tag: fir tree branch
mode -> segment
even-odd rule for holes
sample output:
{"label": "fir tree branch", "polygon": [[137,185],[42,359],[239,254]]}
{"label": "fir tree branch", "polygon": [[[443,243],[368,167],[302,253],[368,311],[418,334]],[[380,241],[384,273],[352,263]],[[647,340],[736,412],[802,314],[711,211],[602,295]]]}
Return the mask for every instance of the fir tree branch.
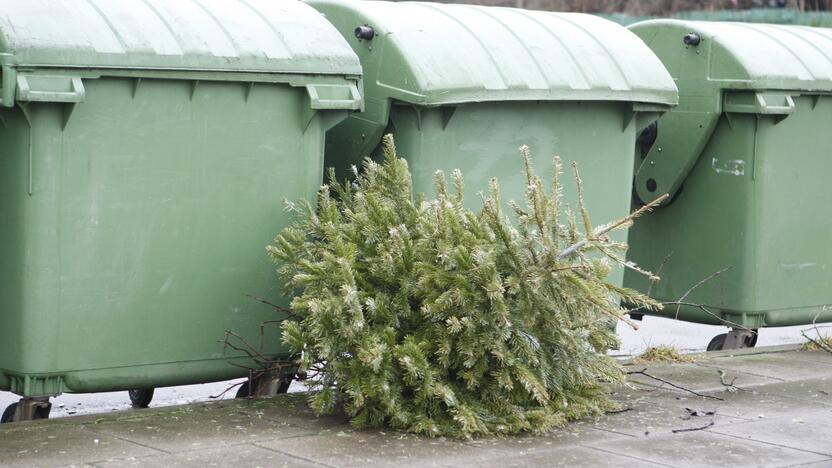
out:
{"label": "fir tree branch", "polygon": [[641,207],[626,217],[609,224],[600,226],[594,230],[591,237],[587,237],[565,248],[557,257],[560,260],[568,257],[579,251],[590,243],[596,240],[608,232],[618,229],[630,223],[641,216],[651,211],[658,206],[670,196],[668,194],[664,194],[651,202]]}

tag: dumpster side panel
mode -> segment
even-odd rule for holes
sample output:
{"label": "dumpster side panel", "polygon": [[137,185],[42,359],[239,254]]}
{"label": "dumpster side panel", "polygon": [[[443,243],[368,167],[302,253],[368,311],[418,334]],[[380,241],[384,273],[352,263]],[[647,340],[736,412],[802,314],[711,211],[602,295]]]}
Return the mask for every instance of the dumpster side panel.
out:
{"label": "dumpster side panel", "polygon": [[[755,283],[754,254],[755,230],[751,227],[753,222],[753,163],[756,115],[744,114],[720,119],[714,134],[686,180],[681,190],[671,203],[637,220],[629,233],[630,252],[628,258],[637,259],[641,267],[659,274],[662,279],[651,286],[649,280],[636,272],[625,272],[625,286],[642,291],[651,291],[651,297],[664,302],[683,301],[708,306],[717,314],[727,311],[751,311],[756,309],[754,290]],[[700,309],[668,306],[661,313],[666,316],[705,323],[718,323],[719,319]],[[694,288],[697,283],[722,270],[718,276]]]}
{"label": "dumpster side panel", "polygon": [[[489,177],[497,177],[501,185],[503,201],[516,200],[520,206],[525,206],[525,179],[522,160],[518,150],[521,145],[529,145],[536,171],[548,185],[553,171],[553,158],[556,154],[562,158],[565,173],[561,177],[566,202],[575,207],[576,193],[571,163],[577,161],[583,177],[587,206],[594,223],[598,225],[626,216],[629,208],[629,199],[619,195],[628,192],[632,178],[632,152],[621,148],[635,148],[635,124],[622,128],[627,105],[622,103],[578,102],[504,102],[467,104],[452,112],[447,108],[420,108],[420,119],[412,106],[393,106],[391,117],[399,155],[408,160],[414,181],[414,190],[433,196],[434,171],[442,169],[448,178],[457,167],[466,179],[466,204],[476,211],[483,206],[478,192],[487,192]],[[622,268],[614,268],[610,281],[621,284]],[[626,234],[622,231],[615,233],[622,242],[626,239]]]}
{"label": "dumpster side panel", "polygon": [[[243,294],[251,294],[285,306],[264,248],[289,220],[282,208],[283,199],[313,198],[322,174],[323,131],[321,113],[305,124],[307,102],[304,89],[274,84],[258,84],[248,92],[244,83],[143,80],[138,90],[131,79],[105,78],[85,81],[87,100],[76,107],[63,129],[63,107],[56,104],[32,104],[37,125],[32,196],[18,182],[13,200],[1,206],[23,221],[18,241],[26,255],[11,256],[0,270],[6,278],[21,273],[22,298],[2,295],[3,321],[18,329],[20,359],[0,358],[0,367],[13,374],[60,374],[68,391],[99,391],[206,381],[245,375],[247,371],[230,365],[226,357],[240,354],[224,351],[220,342],[226,329],[242,334],[255,348],[261,346],[260,323],[283,316]],[[282,354],[277,325],[266,328],[263,353],[270,356]]]}
{"label": "dumpster side panel", "polygon": [[[832,251],[827,245],[829,235],[832,231],[832,216],[827,215],[832,199],[827,170],[819,170],[829,163],[832,152],[828,126],[832,119],[832,97],[804,95],[794,98],[795,112],[781,121],[772,117],[760,117],[759,122],[754,194],[758,237],[756,256],[758,275],[756,291],[759,309],[772,312],[767,313],[769,325],[776,325],[786,319],[790,323],[810,324],[818,313],[828,318],[832,310],[823,311],[824,305],[829,310],[832,300],[829,284],[832,280]],[[774,311],[789,309],[787,314],[779,314]]]}
{"label": "dumpster side panel", "polygon": [[[0,308],[0,374],[6,369],[20,368],[26,351],[22,346],[21,339],[28,326],[27,317],[20,312],[24,309],[24,284],[28,283],[27,278],[28,272],[22,268],[31,251],[25,248],[29,237],[38,235],[28,227],[37,224],[29,222],[30,213],[25,209],[28,198],[30,127],[25,116],[20,108],[1,108],[0,113],[0,195],[0,219],[2,223],[0,234]],[[37,345],[40,351],[53,354],[52,342],[46,337]],[[57,297],[56,291],[47,289],[41,292],[41,298]],[[7,377],[0,377],[0,388],[7,388],[10,383]]]}

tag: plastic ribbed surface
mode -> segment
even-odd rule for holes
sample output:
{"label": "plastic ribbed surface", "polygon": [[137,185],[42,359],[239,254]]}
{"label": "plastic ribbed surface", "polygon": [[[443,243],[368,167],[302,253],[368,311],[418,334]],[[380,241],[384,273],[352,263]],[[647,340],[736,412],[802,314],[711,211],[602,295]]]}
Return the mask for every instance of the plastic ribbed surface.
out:
{"label": "plastic ribbed surface", "polygon": [[366,82],[374,81],[395,99],[426,104],[496,100],[575,99],[634,101],[671,104],[677,101],[676,87],[660,61],[635,35],[619,25],[591,15],[550,13],[517,9],[431,3],[330,0],[312,0],[311,4],[326,14],[362,56],[360,47],[351,36],[354,26],[368,24],[376,30],[372,55],[379,55],[380,65],[371,67],[365,62]]}
{"label": "plastic ribbed surface", "polygon": [[667,20],[646,21],[633,26],[633,30],[650,42],[651,35],[662,30],[675,29],[680,34],[686,31],[698,33],[705,39],[701,46],[712,47],[712,56],[709,69],[709,79],[726,81],[726,87],[735,88],[832,91],[832,29],[803,26],[787,26],[783,25]]}
{"label": "plastic ribbed surface", "polygon": [[0,49],[13,56],[7,62],[19,65],[64,67],[215,70],[256,71],[328,74],[360,74],[360,66],[354,54],[341,36],[321,15],[305,4],[294,0],[1,0],[0,5]]}

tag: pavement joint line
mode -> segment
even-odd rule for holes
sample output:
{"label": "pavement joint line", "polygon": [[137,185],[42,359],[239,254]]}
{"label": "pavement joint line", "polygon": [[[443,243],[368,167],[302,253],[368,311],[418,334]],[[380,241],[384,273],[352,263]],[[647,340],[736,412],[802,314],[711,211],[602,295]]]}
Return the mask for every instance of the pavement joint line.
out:
{"label": "pavement joint line", "polygon": [[600,428],[598,427],[592,426],[592,430],[593,429],[600,431],[614,434],[619,435],[621,435],[637,439],[639,438],[638,436],[626,433],[613,430],[609,429]]}
{"label": "pavement joint line", "polygon": [[[262,418],[275,422],[288,424],[286,425],[293,428],[304,429],[309,429],[306,427],[302,424],[288,422],[287,423],[285,419],[281,419],[280,414],[272,415],[272,413],[266,412],[262,415]],[[318,415],[313,417],[318,418]]]}
{"label": "pavement joint line", "polygon": [[[674,388],[666,383],[664,382],[656,381],[661,385],[638,382],[628,382],[628,384],[634,384],[646,387],[650,387],[650,389],[646,389],[634,388],[635,390],[647,392],[658,391],[666,391],[674,394],[691,395],[703,398],[707,398],[707,396],[700,395],[696,395],[696,393],[703,394],[710,396],[715,396],[710,394],[717,394],[727,392],[725,389],[712,389],[696,390],[695,393],[685,390]],[[664,380],[670,380],[669,378]]]}
{"label": "pavement joint line", "polygon": [[[84,466],[89,465],[99,466],[104,463],[113,462],[118,462],[130,460],[135,460],[139,461],[144,459],[158,457],[166,455],[173,455],[171,454],[149,454],[151,455],[131,456],[117,457],[113,457],[105,459],[90,461],[81,462],[80,466]],[[69,464],[65,465],[60,465],[66,467],[78,467],[80,464]]]}
{"label": "pavement joint line", "polygon": [[653,460],[648,459],[634,456],[599,447],[588,445],[581,444],[577,444],[578,448],[579,447],[590,449],[602,452],[606,454],[611,454],[640,461],[667,467],[674,468],[673,465],[669,465],[664,463]]}
{"label": "pavement joint line", "polygon": [[819,452],[782,444],[764,441],[749,437],[743,437],[738,435],[722,433],[717,430],[706,429],[703,431],[726,437],[768,445],[808,453],[829,457],[832,456],[832,453]]}
{"label": "pavement joint line", "polygon": [[[685,355],[695,358],[721,359],[764,354],[783,354],[801,351],[802,342],[798,344],[776,345],[751,348],[746,348],[731,350],[712,351],[691,353]],[[627,366],[636,365],[631,362],[639,355],[623,355],[614,357],[620,361],[622,365]]]}
{"label": "pavement joint line", "polygon": [[[809,403],[819,405],[828,406],[832,407],[832,403],[830,403],[819,401],[812,401],[811,399],[804,397],[798,397],[791,394],[785,393],[773,393],[768,395],[773,397],[780,398],[792,401],[795,401],[803,403]],[[815,381],[805,381],[802,383],[813,382]]]}
{"label": "pavement joint line", "polygon": [[252,445],[269,441],[284,440],[300,437],[307,437],[311,435],[315,435],[313,432],[308,434],[296,435],[285,437],[276,437],[270,438],[266,437],[243,441],[243,442],[232,443],[224,445],[199,446],[195,448],[187,448],[175,451],[176,452],[166,452],[171,455],[192,453],[220,448],[228,448],[237,447],[245,445]]}
{"label": "pavement joint line", "polygon": [[829,462],[832,462],[832,458],[826,458],[828,459],[816,461],[797,464],[792,465],[788,465],[788,468],[796,467],[815,466],[822,466],[819,464],[824,463],[823,467],[824,466],[830,466],[826,464]]}
{"label": "pavement joint line", "polygon": [[309,437],[313,437],[321,434],[310,429],[309,432],[302,433],[285,436],[269,437],[258,438],[247,442],[253,444],[266,442],[270,441],[281,440],[286,440],[298,438]]}
{"label": "pavement joint line", "polygon": [[284,455],[293,458],[305,461],[311,463],[329,468],[337,468],[336,466],[325,463],[312,459],[300,456],[293,454],[280,450],[261,445],[258,443],[251,443],[250,445],[276,453]]}
{"label": "pavement joint line", "polygon": [[171,454],[172,452],[152,446],[135,441],[121,436],[104,432],[100,432],[92,429],[86,426],[82,426],[81,430],[97,435],[101,437],[110,437],[132,444],[156,451],[166,454]]}
{"label": "pavement joint line", "polygon": [[[778,381],[779,382],[789,382],[789,380],[762,374],[752,373],[754,372],[740,371],[731,369],[727,369],[719,366],[715,364],[703,363],[692,363],[695,365],[711,369],[715,369],[720,370],[727,373],[729,372],[739,374],[744,374],[752,376],[765,378]],[[754,384],[750,385],[754,387]]]}

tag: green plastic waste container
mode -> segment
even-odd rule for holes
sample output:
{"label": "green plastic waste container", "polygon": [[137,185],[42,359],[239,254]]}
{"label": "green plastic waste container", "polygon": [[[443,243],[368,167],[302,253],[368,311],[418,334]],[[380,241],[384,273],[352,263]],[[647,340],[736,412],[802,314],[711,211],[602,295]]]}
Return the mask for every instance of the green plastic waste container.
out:
{"label": "green plastic waste container", "polygon": [[[259,348],[261,322],[282,317],[244,293],[285,305],[264,248],[288,221],[282,200],[314,196],[322,180],[324,131],[363,104],[359,94],[360,62],[341,36],[319,13],[301,2],[261,0],[95,0],[2,0],[0,20],[0,101],[0,388],[31,398],[69,392],[97,392],[205,382],[244,376],[247,372],[229,361],[240,353],[226,351],[220,342],[226,329],[235,331]],[[268,357],[282,354],[278,332],[268,327],[262,351]],[[236,364],[249,365],[249,360],[237,357]]]}
{"label": "green plastic waste container", "polygon": [[[433,173],[440,168],[447,174],[459,167],[466,178],[467,201],[473,209],[482,205],[477,192],[486,190],[489,178],[499,177],[505,200],[525,201],[526,183],[517,147],[529,145],[537,170],[544,176],[551,173],[553,155],[560,155],[568,169],[569,162],[578,161],[586,187],[588,209],[597,224],[625,216],[629,209],[636,132],[677,101],[677,91],[671,79],[654,54],[634,35],[619,25],[590,15],[549,13],[515,9],[429,3],[333,0],[313,0],[308,3],[325,14],[357,53],[364,68],[365,111],[353,114],[327,133],[326,165],[334,167],[341,176],[348,176],[352,165],[360,165],[363,158],[374,153],[384,133],[394,133],[400,156],[408,159],[416,191],[433,194]],[[565,180],[566,195],[574,203],[574,187],[569,176]],[[612,279],[620,283],[620,268]]]}
{"label": "green plastic waste container", "polygon": [[[639,23],[630,28],[654,50],[676,80],[680,95],[679,106],[657,121],[655,140],[637,163],[635,191],[642,201],[664,192],[673,195],[673,201],[638,222],[629,232],[630,259],[647,269],[660,272],[661,280],[652,286],[640,275],[626,273],[625,285],[652,293],[658,300],[692,304],[666,306],[661,315],[688,321],[734,327],[724,347],[754,345],[755,329],[832,320],[832,250],[826,246],[832,227],[832,191],[827,180],[832,158],[832,30],[805,27],[660,20]],[[721,335],[711,345],[719,349],[726,337]]]}

